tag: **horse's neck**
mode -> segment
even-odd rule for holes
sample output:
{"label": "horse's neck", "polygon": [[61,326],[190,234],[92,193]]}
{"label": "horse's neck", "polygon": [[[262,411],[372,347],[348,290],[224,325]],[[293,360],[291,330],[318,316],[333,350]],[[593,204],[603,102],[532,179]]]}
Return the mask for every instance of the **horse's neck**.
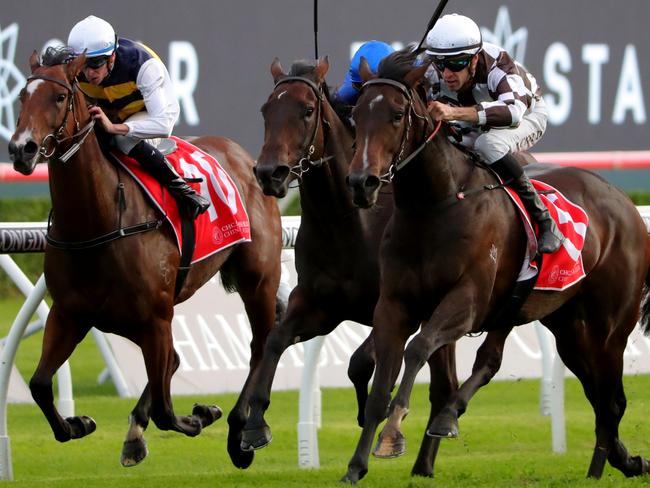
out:
{"label": "horse's neck", "polygon": [[306,174],[300,187],[301,191],[301,202],[303,218],[313,218],[323,222],[333,219],[340,219],[342,215],[348,216],[356,212],[345,180],[353,153],[353,137],[329,104],[323,103],[324,117],[327,127],[323,123],[323,130],[326,131],[324,151],[322,157],[333,157],[318,168],[314,168]]}
{"label": "horse's neck", "polygon": [[402,209],[415,208],[422,211],[429,207],[435,207],[457,194],[465,185],[470,184],[473,174],[473,165],[468,156],[457,149],[449,142],[444,134],[440,133],[433,140],[418,156],[398,172],[394,180],[395,206]]}
{"label": "horse's neck", "polygon": [[106,159],[102,153],[94,133],[91,133],[80,147],[77,153],[65,163],[55,159],[49,163],[49,177],[52,206],[57,236],[68,236],[104,232],[115,227],[117,214],[116,207],[117,174],[115,169]]}

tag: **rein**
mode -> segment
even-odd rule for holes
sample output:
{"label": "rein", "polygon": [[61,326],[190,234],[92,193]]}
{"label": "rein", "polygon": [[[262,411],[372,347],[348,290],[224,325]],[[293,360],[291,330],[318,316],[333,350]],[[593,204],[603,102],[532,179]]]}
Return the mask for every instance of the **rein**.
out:
{"label": "rein", "polygon": [[[65,164],[73,155],[77,153],[94,127],[95,121],[92,117],[88,124],[81,128],[74,109],[74,98],[77,86],[76,79],[72,86],[59,79],[41,74],[28,77],[27,82],[34,80],[43,80],[58,84],[68,90],[69,102],[62,124],[56,131],[49,134],[44,138],[39,149],[38,157],[42,156],[48,159],[53,156],[61,142],[73,139],[81,135],[80,141],[76,142],[63,154],[58,159]],[[48,219],[46,238],[48,245],[60,250],[81,250],[96,247],[120,238],[160,228],[165,219],[146,222],[122,228],[122,220],[123,210],[126,206],[124,194],[124,184],[119,182],[118,187],[119,196],[118,211],[118,229],[89,240],[71,242],[58,240],[51,237],[50,230],[52,223],[52,211]],[[74,119],[76,130],[71,136],[62,137],[70,112]],[[44,143],[51,137],[55,142],[49,154]]]}
{"label": "rein", "polygon": [[312,90],[318,99],[317,110],[317,122],[308,145],[304,156],[300,158],[296,164],[292,165],[290,172],[300,181],[303,175],[309,171],[312,167],[319,167],[324,163],[334,158],[334,156],[323,157],[312,162],[311,158],[315,151],[315,147],[314,143],[316,139],[319,127],[323,125],[321,119],[322,110],[323,92],[321,87],[311,80],[305,77],[299,76],[288,76],[278,81],[274,87],[274,92],[280,84],[294,81],[298,81],[307,84]]}

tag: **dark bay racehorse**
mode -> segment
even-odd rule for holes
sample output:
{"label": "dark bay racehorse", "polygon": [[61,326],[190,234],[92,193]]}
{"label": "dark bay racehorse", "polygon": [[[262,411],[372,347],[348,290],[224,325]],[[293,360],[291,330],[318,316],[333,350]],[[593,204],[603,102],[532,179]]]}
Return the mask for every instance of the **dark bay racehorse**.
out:
{"label": "dark bay racehorse", "polygon": [[[372,314],[379,295],[379,274],[378,253],[380,238],[394,207],[390,187],[384,188],[372,210],[360,210],[353,203],[345,181],[353,151],[353,131],[338,115],[330,102],[329,89],[324,81],[329,65],[325,57],[317,62],[295,62],[287,75],[276,58],[270,69],[276,86],[262,108],[265,124],[265,141],[255,169],[257,177],[266,194],[281,197],[285,195],[290,182],[298,181],[302,207],[301,224],[295,246],[295,257],[299,283],[291,294],[285,319],[270,335],[251,399],[251,414],[244,434],[245,448],[261,448],[271,441],[270,429],[262,416],[270,403],[270,391],[278,361],[283,351],[296,341],[305,341],[317,335],[328,334],[345,319],[372,326]],[[449,345],[438,350],[429,359],[431,373],[430,394],[432,420],[442,407],[444,399],[458,387],[455,369],[454,345]],[[348,373],[355,387],[359,406],[358,424],[363,426],[369,380],[374,370],[374,350],[371,334],[352,357]],[[417,475],[431,476],[439,441],[425,435],[412,472]],[[504,343],[499,334],[489,334],[485,348]],[[479,371],[491,377],[498,367],[493,372]]]}
{"label": "dark bay racehorse", "polygon": [[[530,176],[549,183],[587,211],[590,220],[583,255],[586,278],[561,292],[533,291],[512,321],[505,323],[493,320],[509,299],[524,258],[526,238],[513,206],[503,190],[488,191],[484,188],[497,182],[490,173],[478,168],[441,133],[406,165],[400,165],[435,129],[417,88],[427,66],[413,68],[413,57],[398,52],[385,60],[376,78],[362,62],[363,91],[353,112],[357,131],[355,156],[350,166],[349,182],[358,206],[373,207],[384,174],[392,175],[395,209],[380,246],[381,292],[373,320],[377,366],[366,410],[363,432],[343,480],[355,483],[367,473],[370,448],[378,425],[388,415],[388,421],[381,434],[378,449],[394,450],[394,443],[401,438],[400,425],[408,410],[410,395],[416,374],[434,351],[466,334],[496,327],[509,328],[538,319],[553,332],[561,359],[579,379],[596,415],[596,444],[587,476],[600,478],[606,461],[629,477],[650,472],[648,461],[640,456],[631,457],[618,437],[618,426],[627,405],[622,382],[623,350],[639,316],[639,309],[643,296],[642,325],[647,333],[650,329],[650,304],[644,285],[649,285],[650,239],[638,212],[628,197],[594,174],[578,169],[534,165],[526,168]],[[456,430],[457,412],[447,407],[428,427],[430,435],[448,435]],[[405,373],[392,403],[389,398],[404,358]],[[477,357],[478,364],[501,360],[498,352]],[[406,339],[422,324],[421,331],[405,348]]]}
{"label": "dark bay racehorse", "polygon": [[[95,422],[85,415],[63,419],[53,404],[52,376],[93,326],[129,339],[141,347],[149,381],[130,417],[130,425],[122,454],[122,465],[137,465],[147,454],[143,433],[151,418],[158,428],[194,436],[221,415],[219,408],[197,405],[189,416],[175,416],[170,395],[170,381],[179,364],[179,357],[173,348],[171,324],[174,305],[187,299],[219,270],[226,286],[239,292],[251,323],[253,336],[249,378],[258,367],[267,335],[275,323],[276,293],[280,279],[281,222],[276,202],[262,194],[252,173],[253,161],[240,146],[224,138],[202,137],[192,141],[195,145],[214,156],[234,180],[243,199],[250,220],[252,240],[217,253],[193,265],[179,293],[174,292],[180,257],[173,233],[168,225],[156,225],[154,230],[135,234],[91,247],[80,245],[78,250],[63,250],[47,245],[45,253],[45,277],[53,303],[46,324],[41,358],[30,384],[32,395],[49,422],[56,439],[62,442],[85,436],[95,430]],[[162,221],[162,216],[148,204],[141,190],[129,175],[109,162],[102,154],[91,124],[85,99],[75,80],[85,61],[84,55],[63,65],[59,57],[41,65],[35,52],[30,59],[32,73],[21,93],[22,110],[9,149],[16,171],[29,175],[40,160],[48,160],[53,222],[49,232],[52,238],[73,245],[89,241],[129,226]],[[243,418],[248,404],[247,381],[230,417]],[[241,432],[230,430],[228,451],[239,451]],[[79,144],[78,151],[65,163],[58,158],[75,143]],[[125,205],[117,198],[120,193],[124,195]],[[252,459],[253,453],[241,453]]]}

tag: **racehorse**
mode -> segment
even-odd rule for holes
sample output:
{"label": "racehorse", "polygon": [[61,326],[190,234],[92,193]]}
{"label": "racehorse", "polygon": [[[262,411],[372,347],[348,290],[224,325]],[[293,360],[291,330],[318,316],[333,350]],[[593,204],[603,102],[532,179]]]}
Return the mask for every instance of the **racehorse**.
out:
{"label": "racehorse", "polygon": [[[301,201],[301,223],[295,245],[295,259],[299,282],[292,292],[284,321],[270,333],[251,399],[251,413],[244,432],[244,449],[256,449],[266,446],[271,440],[270,430],[263,416],[270,402],[270,390],[279,359],[284,350],[296,341],[305,341],[315,336],[328,334],[344,320],[352,320],[365,325],[372,325],[372,314],[379,295],[379,273],[378,254],[380,238],[393,209],[393,200],[388,187],[378,197],[378,205],[371,210],[360,209],[353,204],[345,179],[353,153],[354,130],[336,113],[345,111],[332,106],[325,77],[330,65],[326,57],[314,62],[301,61],[294,63],[287,75],[276,57],[270,67],[275,87],[262,108],[265,125],[265,140],[254,171],[266,195],[284,197],[291,182],[298,181]],[[455,368],[455,347],[451,345],[442,348],[429,358],[431,372],[430,395],[432,420],[443,406],[440,400],[458,387]],[[348,373],[355,387],[359,409],[358,424],[363,427],[368,384],[374,370],[374,349],[371,334],[351,358]],[[425,435],[412,471],[414,475],[432,476],[439,440]]]}
{"label": "racehorse", "polygon": [[[277,202],[262,194],[253,175],[251,158],[242,147],[225,138],[203,137],[193,140],[195,145],[215,157],[234,181],[244,201],[251,226],[251,241],[222,250],[192,265],[180,290],[175,294],[175,283],[180,261],[180,254],[171,227],[163,223],[161,212],[151,207],[135,181],[103,155],[88,112],[87,103],[75,80],[85,62],[85,55],[69,61],[55,54],[41,64],[36,51],[30,59],[32,73],[20,95],[22,110],[8,148],[16,171],[30,175],[39,161],[48,160],[52,215],[49,238],[67,244],[68,249],[47,245],[45,252],[45,278],[53,302],[46,324],[41,358],[30,383],[31,394],[49,422],[56,439],[63,442],[90,434],[96,427],[94,420],[86,416],[62,418],[53,403],[52,376],[93,326],[129,339],[141,347],[147,371],[148,383],[131,414],[121,459],[123,466],[137,465],[148,454],[143,434],[151,418],[158,428],[195,436],[222,414],[218,407],[197,405],[189,416],[175,415],[170,394],[171,377],[179,365],[179,357],[173,347],[171,323],[174,305],[187,299],[219,270],[226,289],[238,291],[245,305],[252,329],[250,374],[228,420],[244,418],[248,402],[247,386],[259,363],[267,335],[275,323],[276,297],[280,277],[281,223]],[[231,428],[228,441],[229,452],[239,451],[241,433]],[[65,163],[60,159],[67,150],[77,151]],[[237,454],[252,461],[252,453]],[[106,239],[117,234],[126,234],[123,238]]]}
{"label": "racehorse", "polygon": [[[367,209],[375,204],[382,180],[392,180],[395,210],[383,236],[380,253],[381,291],[373,319],[377,363],[373,383],[366,407],[364,428],[343,481],[356,482],[367,473],[371,444],[380,421],[389,416],[376,447],[398,453],[393,444],[401,439],[400,425],[407,412],[415,376],[431,353],[468,333],[500,328],[508,332],[513,326],[539,320],[554,334],[560,357],[581,382],[595,413],[596,443],[587,476],[600,478],[606,461],[629,477],[650,472],[650,464],[642,456],[630,456],[618,436],[618,426],[627,405],[622,382],[623,354],[628,336],[635,326],[643,299],[642,324],[646,333],[650,331],[650,302],[648,296],[650,253],[650,238],[636,208],[628,197],[595,174],[576,168],[533,165],[525,168],[530,176],[552,185],[587,212],[589,223],[583,250],[583,264],[587,277],[562,291],[533,291],[510,321],[496,320],[509,299],[524,258],[526,238],[514,206],[491,173],[477,167],[469,156],[448,141],[445,126],[437,137],[419,86],[428,65],[414,67],[414,54],[397,52],[385,60],[376,76],[362,63],[363,90],[353,113],[357,133],[355,154],[350,166],[348,181],[355,203]],[[438,418],[429,423],[428,433],[445,436],[457,432],[454,394]],[[478,366],[500,361],[499,352],[477,356]],[[404,358],[405,372],[393,401],[389,397]],[[421,330],[405,349],[406,339],[421,325]]]}

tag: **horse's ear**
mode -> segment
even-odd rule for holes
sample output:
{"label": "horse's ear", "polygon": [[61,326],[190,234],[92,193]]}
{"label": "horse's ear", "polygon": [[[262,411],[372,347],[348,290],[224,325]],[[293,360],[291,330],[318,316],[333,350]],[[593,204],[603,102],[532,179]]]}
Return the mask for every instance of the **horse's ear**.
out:
{"label": "horse's ear", "polygon": [[38,53],[35,49],[29,59],[30,68],[32,73],[38,68],[40,67],[40,58]]}
{"label": "horse's ear", "polygon": [[405,76],[404,81],[407,86],[414,88],[419,84],[423,77],[429,67],[429,64],[424,64],[412,70]]}
{"label": "horse's ear", "polygon": [[325,58],[320,58],[317,63],[315,72],[318,83],[322,83],[324,80],[329,68],[329,63],[328,56],[323,57]]}
{"label": "horse's ear", "polygon": [[279,79],[288,76],[284,72],[280,62],[278,58],[276,57],[275,57],[272,63],[271,68],[271,73],[273,77],[274,82],[276,83],[280,80]]}
{"label": "horse's ear", "polygon": [[372,71],[368,62],[365,57],[362,56],[360,60],[359,69],[359,74],[361,78],[364,83],[369,80],[378,77]]}
{"label": "horse's ear", "polygon": [[82,54],[68,62],[66,69],[66,73],[69,80],[72,81],[81,71],[85,63],[86,57],[85,53]]}

